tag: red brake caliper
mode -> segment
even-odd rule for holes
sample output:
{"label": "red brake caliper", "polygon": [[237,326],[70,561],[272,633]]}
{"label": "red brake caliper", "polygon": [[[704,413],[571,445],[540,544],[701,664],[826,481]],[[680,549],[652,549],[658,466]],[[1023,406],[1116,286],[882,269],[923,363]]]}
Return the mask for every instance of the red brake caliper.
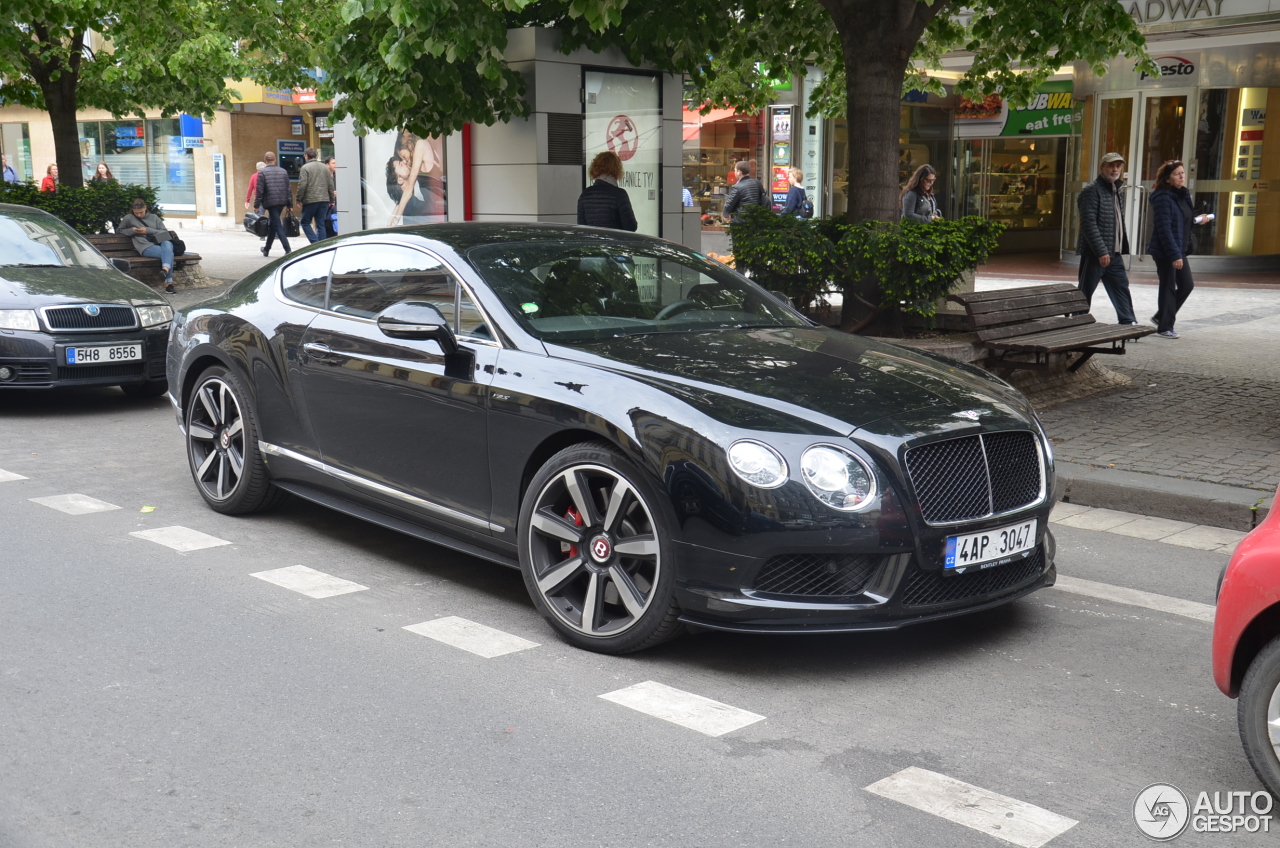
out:
{"label": "red brake caliper", "polygon": [[[567,510],[564,517],[572,520],[573,524],[580,527],[585,525],[583,518],[572,505]],[[562,542],[561,545],[562,551],[567,552],[567,558],[577,557],[579,553],[578,545]]]}

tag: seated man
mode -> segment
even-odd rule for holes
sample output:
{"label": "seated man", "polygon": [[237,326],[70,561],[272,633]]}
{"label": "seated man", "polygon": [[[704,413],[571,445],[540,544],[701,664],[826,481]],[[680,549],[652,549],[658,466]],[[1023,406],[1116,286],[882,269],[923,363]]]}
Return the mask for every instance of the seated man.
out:
{"label": "seated man", "polygon": [[123,218],[117,230],[118,233],[131,235],[133,246],[141,255],[160,259],[165,277],[165,292],[170,293],[176,292],[173,283],[174,249],[170,234],[158,216],[153,213],[149,213],[146,202],[138,197],[131,203],[131,213]]}

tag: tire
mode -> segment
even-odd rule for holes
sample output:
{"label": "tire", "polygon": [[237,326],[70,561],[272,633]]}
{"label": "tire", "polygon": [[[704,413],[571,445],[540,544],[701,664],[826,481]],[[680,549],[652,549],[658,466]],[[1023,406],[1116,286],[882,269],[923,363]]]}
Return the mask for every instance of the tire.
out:
{"label": "tire", "polygon": [[256,417],[247,392],[234,374],[221,366],[208,368],[200,375],[188,401],[184,416],[189,466],[197,489],[208,505],[217,512],[230,515],[246,514],[267,510],[283,499],[285,492],[271,483],[267,469],[259,451]]}
{"label": "tire", "polygon": [[125,395],[131,398],[152,398],[162,396],[168,389],[167,379],[151,380],[140,383],[123,384],[119,386]]}
{"label": "tire", "polygon": [[1280,799],[1280,636],[1264,647],[1252,661],[1241,685],[1238,707],[1238,725],[1245,753],[1257,775],[1273,796]]}
{"label": "tire", "polygon": [[521,568],[528,592],[538,610],[563,639],[577,647],[599,653],[620,654],[652,647],[683,632],[674,592],[675,566],[668,511],[663,509],[662,492],[646,475],[607,443],[587,443],[570,447],[554,455],[533,477],[521,509],[517,533]]}

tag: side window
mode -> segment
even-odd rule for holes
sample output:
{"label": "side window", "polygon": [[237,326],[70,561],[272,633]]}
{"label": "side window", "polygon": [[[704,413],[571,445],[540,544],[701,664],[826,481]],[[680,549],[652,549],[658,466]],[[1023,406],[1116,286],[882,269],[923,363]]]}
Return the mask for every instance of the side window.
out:
{"label": "side window", "polygon": [[318,308],[324,308],[330,268],[334,255],[334,251],[324,251],[319,253],[309,255],[305,258],[287,266],[282,272],[282,288],[286,297],[301,304]]}
{"label": "side window", "polygon": [[460,287],[459,298],[458,334],[486,340],[493,340],[493,334],[484,321],[483,315],[471,299],[467,291]]}
{"label": "side window", "polygon": [[454,306],[457,286],[453,278],[439,261],[422,252],[404,246],[368,244],[339,247],[334,260],[328,308],[338,313],[372,318],[391,305],[405,301],[429,302],[436,306],[451,324],[455,319]]}

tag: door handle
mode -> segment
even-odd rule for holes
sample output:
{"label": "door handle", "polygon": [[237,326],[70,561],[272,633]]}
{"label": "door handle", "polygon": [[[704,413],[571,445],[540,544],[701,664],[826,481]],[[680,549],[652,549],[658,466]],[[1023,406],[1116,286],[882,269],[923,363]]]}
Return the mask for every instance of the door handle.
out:
{"label": "door handle", "polygon": [[302,346],[305,353],[319,361],[332,362],[333,356],[333,352],[327,345],[316,343],[306,343]]}

